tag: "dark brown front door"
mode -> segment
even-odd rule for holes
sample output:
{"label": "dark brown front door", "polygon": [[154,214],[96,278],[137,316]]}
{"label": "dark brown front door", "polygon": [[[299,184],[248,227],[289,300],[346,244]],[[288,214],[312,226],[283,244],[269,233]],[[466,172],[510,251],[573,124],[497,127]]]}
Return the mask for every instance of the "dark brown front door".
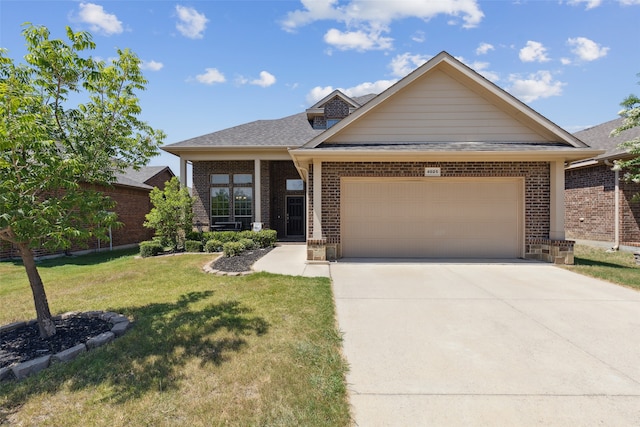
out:
{"label": "dark brown front door", "polygon": [[286,202],[287,206],[286,210],[287,214],[286,227],[286,236],[304,236],[304,196],[288,196]]}

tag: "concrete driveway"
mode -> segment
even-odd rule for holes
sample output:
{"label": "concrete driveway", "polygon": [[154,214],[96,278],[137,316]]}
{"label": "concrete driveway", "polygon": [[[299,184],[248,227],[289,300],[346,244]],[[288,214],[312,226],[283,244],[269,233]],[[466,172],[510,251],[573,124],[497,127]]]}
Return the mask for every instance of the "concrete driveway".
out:
{"label": "concrete driveway", "polygon": [[346,261],[330,264],[339,326],[344,335],[344,351],[351,368],[347,378],[355,418],[358,426],[530,426],[640,426],[640,292],[584,277],[547,264],[527,262],[488,263],[444,263],[354,262]]}

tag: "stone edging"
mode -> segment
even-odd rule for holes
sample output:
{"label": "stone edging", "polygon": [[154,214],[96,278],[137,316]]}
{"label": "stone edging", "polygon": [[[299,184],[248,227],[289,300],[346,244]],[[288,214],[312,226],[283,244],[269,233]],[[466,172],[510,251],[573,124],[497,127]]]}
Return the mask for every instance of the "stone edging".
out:
{"label": "stone edging", "polygon": [[212,261],[208,263],[203,266],[203,271],[207,273],[214,274],[218,276],[245,276],[254,273],[254,271],[234,272],[230,272],[218,270],[213,268],[213,265],[217,259],[217,258]]}
{"label": "stone edging", "polygon": [[[110,331],[102,333],[87,340],[85,344],[80,344],[62,351],[53,355],[47,355],[24,362],[16,363],[0,369],[0,381],[15,379],[21,380],[44,369],[48,368],[51,364],[71,361],[79,355],[88,351],[106,344],[123,335],[130,328],[131,324],[130,320],[126,316],[114,312],[94,311],[87,312],[68,312],[58,316],[53,317],[54,321],[73,317],[98,318],[109,322],[112,326]],[[23,326],[36,322],[36,320],[32,320],[28,322],[16,322],[0,327],[0,333],[4,332],[8,332]]]}

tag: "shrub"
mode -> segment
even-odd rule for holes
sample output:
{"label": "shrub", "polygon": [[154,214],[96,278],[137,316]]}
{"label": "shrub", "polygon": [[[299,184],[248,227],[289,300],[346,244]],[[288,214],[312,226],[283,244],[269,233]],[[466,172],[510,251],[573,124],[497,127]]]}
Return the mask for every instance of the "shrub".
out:
{"label": "shrub", "polygon": [[203,235],[204,233],[196,231],[190,231],[185,234],[185,238],[188,242],[188,240],[197,241],[203,241]]}
{"label": "shrub", "polygon": [[141,242],[139,246],[140,248],[140,256],[144,258],[144,257],[148,257],[155,256],[159,254],[164,252],[164,248],[159,241],[153,240],[155,241],[147,241]]}
{"label": "shrub", "polygon": [[254,241],[258,242],[259,246],[263,248],[275,246],[277,242],[277,230],[264,229],[255,233]]}
{"label": "shrub", "polygon": [[223,242],[223,243],[232,242],[237,242],[239,239],[239,233],[234,231],[221,231],[217,232],[214,232],[214,238]]}
{"label": "shrub", "polygon": [[211,239],[206,242],[205,247],[205,251],[210,253],[213,252],[221,252],[223,249],[223,242],[219,240],[215,239]]}
{"label": "shrub", "polygon": [[241,238],[238,242],[244,246],[245,250],[250,250],[256,248],[256,243],[252,240],[248,238]]}
{"label": "shrub", "polygon": [[203,248],[201,241],[197,240],[186,240],[184,246],[186,252],[202,252]]}
{"label": "shrub", "polygon": [[223,252],[226,257],[230,257],[238,255],[242,253],[245,249],[243,245],[239,242],[227,242],[223,244]]}
{"label": "shrub", "polygon": [[217,236],[218,233],[210,231],[208,232],[203,232],[202,235],[202,241],[205,243],[213,239],[218,240],[216,236]]}

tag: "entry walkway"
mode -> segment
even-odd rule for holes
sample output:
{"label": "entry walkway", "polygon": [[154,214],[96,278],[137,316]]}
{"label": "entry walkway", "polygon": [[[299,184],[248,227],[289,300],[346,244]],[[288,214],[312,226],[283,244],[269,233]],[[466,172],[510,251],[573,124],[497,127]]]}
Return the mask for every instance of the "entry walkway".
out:
{"label": "entry walkway", "polygon": [[331,277],[328,263],[318,264],[307,264],[306,259],[306,245],[297,243],[280,243],[277,247],[272,250],[266,255],[256,262],[251,268],[255,271],[264,271],[279,274],[296,276],[317,277]]}

